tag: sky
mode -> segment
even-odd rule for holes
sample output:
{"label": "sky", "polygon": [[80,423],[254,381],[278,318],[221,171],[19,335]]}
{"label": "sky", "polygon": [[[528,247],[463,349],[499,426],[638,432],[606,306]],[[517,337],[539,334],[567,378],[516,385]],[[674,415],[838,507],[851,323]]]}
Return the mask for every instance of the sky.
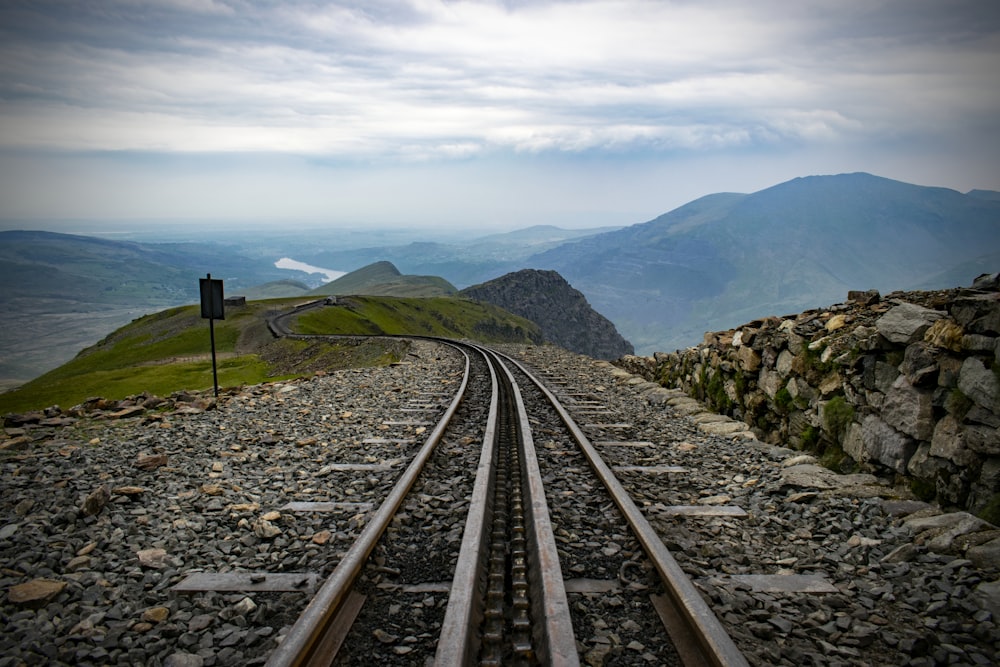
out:
{"label": "sky", "polygon": [[753,192],[799,176],[863,171],[922,185],[1000,190],[1000,3],[995,0],[647,0],[495,1],[389,0],[326,2],[310,0],[0,0],[0,228],[63,229],[66,220],[114,220],[137,225],[223,220],[243,224],[434,227],[486,231],[549,224],[577,228],[640,223],[713,192]]}

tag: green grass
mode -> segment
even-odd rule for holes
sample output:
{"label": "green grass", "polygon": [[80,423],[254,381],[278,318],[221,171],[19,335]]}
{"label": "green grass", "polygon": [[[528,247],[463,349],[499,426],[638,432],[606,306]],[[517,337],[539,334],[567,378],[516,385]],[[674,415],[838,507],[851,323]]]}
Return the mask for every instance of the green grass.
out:
{"label": "green grass", "polygon": [[847,428],[853,420],[855,412],[853,406],[847,403],[846,399],[842,396],[837,396],[826,403],[823,412],[824,429],[835,442],[839,442],[846,431]]}
{"label": "green grass", "polygon": [[[209,323],[201,319],[197,307],[189,306],[167,310],[134,321],[78,355],[67,363],[10,392],[0,394],[0,413],[18,412],[54,405],[70,407],[94,395],[115,400],[146,391],[162,395],[179,390],[196,390],[213,387]],[[219,384],[225,386],[262,382],[268,375],[268,365],[255,354],[232,356],[243,329],[239,320],[249,323],[245,316],[215,322],[215,338],[217,354],[226,356],[218,360]]]}
{"label": "green grass", "polygon": [[[94,396],[115,400],[146,392],[164,396],[179,390],[205,390],[213,387],[209,323],[201,318],[199,306],[184,306],[163,311],[133,321],[86,350],[66,364],[0,396],[0,414],[23,412],[57,405],[68,408]],[[266,317],[304,302],[299,298],[250,302],[246,307],[227,310],[226,319],[215,321],[214,327],[220,387],[252,384],[337,368],[383,365],[397,361],[405,354],[406,343],[394,339],[378,338],[338,341],[274,340],[266,328]],[[540,343],[541,337],[537,325],[493,306],[456,298],[341,297],[338,305],[305,312],[293,328],[302,333],[370,336],[379,334],[424,335],[476,339],[485,342]]]}
{"label": "green grass", "polygon": [[490,343],[541,343],[538,325],[488,304],[450,297],[406,298],[353,296],[339,298],[337,305],[307,311],[297,318],[294,328],[300,333],[315,334],[372,335],[423,335],[456,338],[471,338]]}

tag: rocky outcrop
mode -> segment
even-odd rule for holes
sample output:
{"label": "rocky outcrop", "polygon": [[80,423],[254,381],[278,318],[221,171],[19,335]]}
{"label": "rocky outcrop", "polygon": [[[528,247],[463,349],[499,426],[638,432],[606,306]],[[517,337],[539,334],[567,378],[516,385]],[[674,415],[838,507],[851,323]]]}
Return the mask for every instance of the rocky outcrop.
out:
{"label": "rocky outcrop", "polygon": [[575,289],[556,272],[528,269],[512,273],[482,284],[469,287],[459,292],[463,296],[495,305],[538,324],[546,340],[571,351],[604,360],[615,359],[634,352],[633,346],[619,334],[613,323],[592,308],[582,293]]}
{"label": "rocky outcrop", "polygon": [[706,334],[703,345],[678,352],[622,358],[621,366],[667,387],[676,387],[749,425],[760,439],[818,453],[826,464],[843,472],[866,471],[904,481],[921,498],[976,513],[995,522],[1000,516],[1000,273],[979,277],[972,287],[940,291],[893,293],[882,299],[877,292],[851,292],[847,302],[793,316],[771,317],[751,322],[733,330]]}

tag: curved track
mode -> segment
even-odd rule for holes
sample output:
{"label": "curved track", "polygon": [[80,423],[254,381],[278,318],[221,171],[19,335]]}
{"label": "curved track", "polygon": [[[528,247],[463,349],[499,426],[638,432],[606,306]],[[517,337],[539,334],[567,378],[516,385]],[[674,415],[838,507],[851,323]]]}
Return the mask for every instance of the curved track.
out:
{"label": "curved track", "polygon": [[[464,532],[454,554],[442,554],[443,567],[434,571],[438,581],[368,585],[369,594],[377,596],[405,590],[447,590],[447,605],[436,625],[439,635],[415,643],[402,662],[416,664],[432,660],[439,665],[579,664],[578,647],[585,645],[573,626],[573,615],[585,614],[594,596],[584,592],[569,596],[563,570],[588,571],[588,555],[574,556],[559,547],[555,531],[568,532],[587,520],[564,509],[549,511],[546,483],[559,480],[558,459],[537,456],[532,426],[541,427],[547,448],[563,452],[555,440],[569,442],[576,452],[564,451],[566,456],[582,456],[599,481],[594,493],[605,514],[612,514],[610,534],[638,544],[628,561],[618,564],[619,576],[630,567],[656,574],[648,584],[634,585],[631,594],[649,587],[663,594],[647,602],[635,594],[634,612],[644,623],[657,612],[669,634],[660,661],[671,665],[743,665],[748,664],[592,444],[549,388],[517,360],[475,344],[439,341],[464,350],[466,373],[449,407],[369,524],[269,659],[268,665],[362,664],[372,658],[370,638],[352,638],[349,628],[366,597],[357,590],[367,567],[377,583],[385,572],[398,574],[408,569],[404,563],[383,560],[374,567],[369,560],[389,526],[400,522],[397,513],[419,476],[427,474],[424,467],[448,431],[462,401],[489,403],[476,458],[476,476],[470,486]],[[289,321],[302,310],[323,305],[314,301],[268,321],[275,336],[290,335]],[[479,384],[490,389],[471,396],[471,377],[480,372]],[[354,647],[354,654],[336,656],[341,643]],[[418,526],[415,532],[432,533],[436,526]],[[559,499],[575,493],[556,486]],[[622,618],[623,627],[639,622]]]}

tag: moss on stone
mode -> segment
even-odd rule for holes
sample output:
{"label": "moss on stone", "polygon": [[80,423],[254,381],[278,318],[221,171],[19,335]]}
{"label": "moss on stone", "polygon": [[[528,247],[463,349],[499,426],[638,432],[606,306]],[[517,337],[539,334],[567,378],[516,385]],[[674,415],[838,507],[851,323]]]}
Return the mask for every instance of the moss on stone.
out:
{"label": "moss on stone", "polygon": [[786,386],[782,386],[775,394],[774,402],[777,409],[783,414],[787,414],[793,406],[794,400]]}
{"label": "moss on stone", "polygon": [[848,426],[853,420],[855,412],[853,406],[850,405],[843,396],[836,396],[825,404],[823,411],[823,423],[824,429],[832,440],[839,443]]}
{"label": "moss on stone", "polygon": [[959,423],[963,420],[973,405],[973,401],[964,394],[958,387],[952,389],[945,401],[945,410],[955,418]]}
{"label": "moss on stone", "polygon": [[801,432],[800,437],[801,448],[804,450],[814,450],[818,444],[820,439],[820,431],[811,425],[808,426]]}
{"label": "moss on stone", "polygon": [[983,509],[978,512],[978,517],[995,525],[1000,525],[1000,493],[997,493],[992,496]]}

